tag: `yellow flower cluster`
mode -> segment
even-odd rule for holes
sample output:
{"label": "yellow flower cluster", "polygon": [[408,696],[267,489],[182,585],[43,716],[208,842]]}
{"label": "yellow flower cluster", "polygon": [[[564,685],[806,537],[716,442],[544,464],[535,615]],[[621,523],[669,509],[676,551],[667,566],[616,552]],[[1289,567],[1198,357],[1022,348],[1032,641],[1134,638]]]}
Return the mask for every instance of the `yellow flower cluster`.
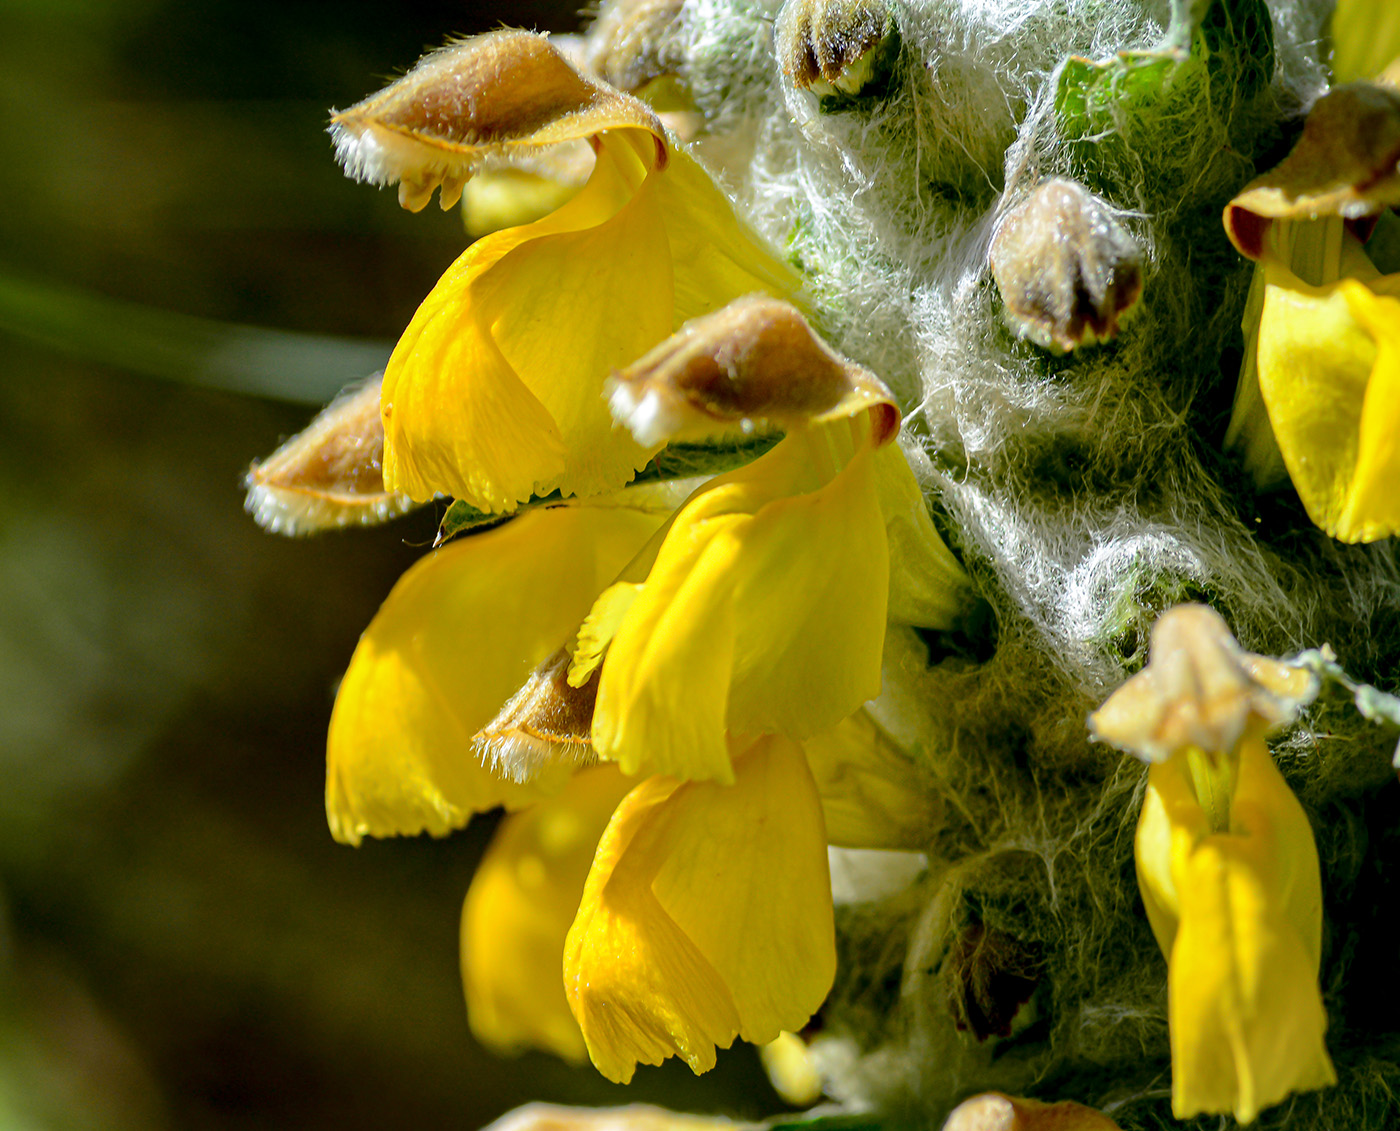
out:
{"label": "yellow flower cluster", "polygon": [[[383,487],[415,501],[447,495],[501,516],[555,491],[562,499],[432,552],[403,577],[361,639],[337,697],[328,740],[327,812],[336,838],[448,832],[498,804],[510,809],[469,891],[461,920],[464,981],[474,1032],[498,1049],[537,1046],[592,1061],[615,1081],[675,1054],[703,1072],[736,1036],[763,1043],[804,1025],[829,991],[836,964],[827,843],[887,847],[915,842],[928,817],[911,765],[893,753],[860,708],[880,692],[883,639],[891,616],[950,628],[964,599],[964,575],[933,529],[911,469],[895,443],[900,414],[880,381],[827,349],[794,306],[800,280],[739,224],[724,195],[646,106],[578,70],[541,36],[503,31],[454,45],[334,121],[339,153],[352,173],[399,185],[403,203],[420,208],[438,185],[449,202],[482,164],[584,139],[597,157],[586,185],[552,214],[473,242],[428,296],[399,343],[382,380]],[[764,456],[690,490],[625,486],[668,440],[765,429],[786,433]],[[891,540],[925,568],[891,570]]]}

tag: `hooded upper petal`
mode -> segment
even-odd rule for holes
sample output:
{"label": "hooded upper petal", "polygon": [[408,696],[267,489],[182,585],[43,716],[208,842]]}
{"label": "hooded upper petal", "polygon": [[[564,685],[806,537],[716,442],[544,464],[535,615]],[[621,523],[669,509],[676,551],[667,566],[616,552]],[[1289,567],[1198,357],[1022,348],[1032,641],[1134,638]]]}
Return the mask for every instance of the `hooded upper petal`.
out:
{"label": "hooded upper petal", "polygon": [[429,832],[439,836],[465,823],[471,813],[502,804],[518,806],[561,784],[545,780],[528,786],[503,780],[483,766],[472,750],[472,736],[490,719],[537,665],[561,646],[606,583],[650,536],[660,519],[640,510],[569,507],[535,511],[494,530],[455,542],[425,557],[402,577],[362,637],[338,693],[328,735],[327,812],[336,839],[357,843],[362,837]]}
{"label": "hooded upper petal", "polygon": [[834,930],[821,805],[801,747],[774,735],[736,753],[733,785],[650,778],[624,799],[602,839],[565,950],[565,989],[595,1065],[610,1079],[627,1081],[638,1063],[654,1064],[671,1055],[681,1055],[697,1073],[713,1067],[717,1047],[727,1047],[736,1036],[762,1044],[805,1024],[830,989],[835,967]]}

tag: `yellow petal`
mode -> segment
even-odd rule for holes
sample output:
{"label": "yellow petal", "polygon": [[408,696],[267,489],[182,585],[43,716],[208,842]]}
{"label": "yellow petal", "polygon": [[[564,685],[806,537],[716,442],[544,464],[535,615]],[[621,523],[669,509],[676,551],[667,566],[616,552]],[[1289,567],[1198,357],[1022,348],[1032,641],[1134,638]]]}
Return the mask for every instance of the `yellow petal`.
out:
{"label": "yellow petal", "polygon": [[356,844],[362,837],[429,832],[439,836],[465,823],[471,813],[502,804],[517,806],[539,795],[539,788],[498,781],[473,756],[471,741],[536,666],[563,644],[600,590],[646,540],[660,520],[639,510],[555,508],[534,512],[495,530],[458,541],[425,557],[401,579],[361,639],[338,694],[328,736],[327,813],[336,839]]}
{"label": "yellow petal", "polygon": [[612,767],[602,766],[577,773],[559,795],[504,818],[475,873],[464,904],[461,925],[462,974],[470,1024],[475,1037],[495,1051],[510,1053],[534,1046],[578,1062],[585,1056],[583,1037],[569,1009],[560,972],[560,958],[600,838],[618,802],[634,784]]}
{"label": "yellow petal", "polygon": [[1375,77],[1400,56],[1400,8],[1390,0],[1338,0],[1330,25],[1333,50],[1332,59],[1333,81],[1338,84]]}
{"label": "yellow petal", "polygon": [[909,760],[875,725],[866,712],[859,711],[833,728],[803,742],[822,802],[828,843],[845,848],[925,849],[942,821],[942,799]]}
{"label": "yellow petal", "polygon": [[[1355,279],[1324,287],[1309,287],[1278,262],[1266,263],[1267,288],[1258,341],[1259,385],[1284,462],[1310,518],[1331,536],[1347,542],[1374,541],[1400,530],[1400,491],[1396,491],[1397,456],[1394,435],[1400,423],[1400,355],[1398,351],[1400,300],[1376,294]],[[1371,284],[1378,290],[1390,279]]]}
{"label": "yellow petal", "polygon": [[967,609],[972,595],[967,574],[934,528],[924,496],[908,460],[898,444],[888,444],[875,453],[876,483],[890,548],[890,598],[889,617],[892,622],[928,628],[952,629]]}
{"label": "yellow petal", "polygon": [[1285,918],[1238,838],[1212,837],[1195,850],[1179,882],[1182,916],[1169,967],[1169,1012],[1173,1065],[1173,1113],[1180,1119],[1202,1112],[1231,1112],[1242,1122],[1250,1122],[1261,1109],[1297,1091],[1327,1086],[1336,1080],[1323,1040],[1326,1023],[1313,962],[1292,924]]}
{"label": "yellow petal", "polygon": [[1232,1112],[1243,1122],[1291,1093],[1336,1082],[1323,1040],[1326,1024],[1318,983],[1322,919],[1320,871],[1313,835],[1306,814],[1280,774],[1257,727],[1240,742],[1232,767],[1216,784],[1229,791],[1227,828],[1221,830],[1200,800],[1204,780],[1211,772],[1191,763],[1203,753],[1186,749],[1152,766],[1135,846],[1139,884],[1151,924],[1169,963],[1169,1012],[1173,1065],[1173,1110],[1179,1119],[1200,1112]]}
{"label": "yellow petal", "polygon": [[590,182],[570,203],[538,223],[490,235],[469,247],[428,296],[398,344],[386,370],[382,399],[385,434],[384,480],[419,500],[448,493],[486,511],[511,510],[516,503],[559,487],[567,493],[596,493],[626,482],[651,454],[613,426],[601,393],[604,378],[670,331],[670,255],[654,193],[636,190],[647,171],[626,139],[615,139],[604,145]]}
{"label": "yellow petal", "polygon": [[696,317],[707,314],[744,295],[760,290],[776,297],[790,297],[800,292],[802,280],[790,266],[773,256],[739,220],[730,201],[705,170],[682,148],[673,147],[668,165],[656,181],[657,203],[668,218],[667,229],[672,261],[676,264],[673,324],[667,332]]}
{"label": "yellow petal", "polygon": [[1379,295],[1360,283],[1348,281],[1341,286],[1353,317],[1375,343],[1375,359],[1361,409],[1357,458],[1349,491],[1338,522],[1339,530],[1358,533],[1361,541],[1371,541],[1400,532],[1400,298]]}
{"label": "yellow petal", "polygon": [[845,423],[793,435],[757,461],[702,490],[675,518],[642,590],[621,622],[603,669],[592,734],[596,751],[633,774],[643,771],[728,781],[730,771],[724,735],[779,732],[800,738],[828,729],[878,693],[888,597],[888,551],[869,446],[857,452],[825,485],[794,494],[799,485],[823,477],[818,468],[841,458],[828,447],[833,437],[851,439]]}
{"label": "yellow petal", "polygon": [[772,736],[736,755],[734,785],[649,779],[623,801],[602,839],[565,952],[565,989],[595,1065],[610,1079],[626,1081],[638,1062],[654,1064],[671,1055],[681,1055],[697,1073],[713,1067],[716,1047],[727,1047],[737,1035],[761,1044],[804,1025],[829,990],[835,969],[834,931],[820,802],[801,748]]}

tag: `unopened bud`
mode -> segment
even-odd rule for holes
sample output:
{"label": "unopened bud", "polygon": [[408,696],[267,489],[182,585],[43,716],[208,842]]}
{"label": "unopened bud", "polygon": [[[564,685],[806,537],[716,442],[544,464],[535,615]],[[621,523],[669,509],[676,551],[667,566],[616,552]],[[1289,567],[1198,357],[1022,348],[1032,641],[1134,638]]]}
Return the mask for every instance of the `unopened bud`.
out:
{"label": "unopened bud", "polygon": [[791,76],[796,85],[824,95],[854,95],[888,78],[900,40],[893,15],[885,0],[786,0],[776,20],[775,41],[777,56],[784,73]]}
{"label": "unopened bud", "polygon": [[1239,646],[1222,617],[1207,605],[1189,604],[1170,609],[1159,618],[1152,632],[1149,665],[1119,688],[1088,721],[1092,736],[1129,752],[1148,762],[1162,762],[1179,750],[1190,747],[1217,754],[1233,751],[1250,726],[1268,729],[1287,724],[1318,692],[1318,678],[1308,670],[1245,651]]}
{"label": "unopened bud", "polygon": [[382,477],[384,436],[379,407],[382,373],[340,396],[318,415],[308,427],[281,446],[270,458],[252,466],[244,479],[248,492],[244,506],[261,526],[274,533],[296,536],[347,526],[378,524],[403,514],[417,506],[409,497],[385,490]]}
{"label": "unopened bud", "polygon": [[612,414],[645,446],[680,439],[700,439],[735,428],[746,433],[769,428],[783,428],[875,409],[877,417],[877,443],[884,443],[898,431],[899,415],[889,391],[871,374],[836,354],[819,338],[799,312],[788,303],[758,294],[740,299],[712,314],[693,320],[632,365],[611,377],[608,386]]}
{"label": "unopened bud", "polygon": [[1113,215],[1106,204],[1075,181],[1059,178],[1046,180],[1002,219],[991,243],[990,264],[1014,330],[1043,347],[1061,353],[1117,336],[1120,319],[1136,302],[1142,289],[1141,256],[1137,243]]}

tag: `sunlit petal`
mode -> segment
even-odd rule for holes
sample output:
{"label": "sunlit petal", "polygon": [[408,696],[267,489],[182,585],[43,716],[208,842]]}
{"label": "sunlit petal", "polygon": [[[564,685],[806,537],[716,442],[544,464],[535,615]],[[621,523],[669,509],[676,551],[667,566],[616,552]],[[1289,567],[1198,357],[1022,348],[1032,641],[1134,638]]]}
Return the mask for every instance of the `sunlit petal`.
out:
{"label": "sunlit petal", "polygon": [[535,1046],[576,1062],[585,1056],[583,1037],[569,1009],[560,972],[560,957],[600,838],[618,802],[634,784],[612,767],[601,766],[578,773],[559,795],[504,818],[475,873],[464,904],[461,925],[461,956],[464,987],[472,1031],[484,1044],[504,1053]]}
{"label": "sunlit petal", "polygon": [[423,559],[400,580],[361,639],[337,697],[328,739],[327,810],[334,836],[354,844],[364,837],[427,831],[439,836],[464,823],[472,813],[499,804],[518,805],[539,796],[540,788],[504,782],[484,769],[472,752],[471,736],[489,720],[536,666],[564,643],[601,589],[656,528],[657,516],[625,509],[555,508],[529,514],[500,528],[453,543]]}
{"label": "sunlit petal", "polygon": [[736,755],[734,784],[646,782],[625,799],[602,839],[565,952],[565,987],[596,1067],[611,1079],[629,1080],[637,1063],[657,1063],[669,1055],[681,1055],[697,1073],[713,1066],[716,1047],[727,1047],[737,1035],[761,1044],[804,1025],[830,988],[835,966],[834,933],[821,806],[801,748],[773,736]]}

